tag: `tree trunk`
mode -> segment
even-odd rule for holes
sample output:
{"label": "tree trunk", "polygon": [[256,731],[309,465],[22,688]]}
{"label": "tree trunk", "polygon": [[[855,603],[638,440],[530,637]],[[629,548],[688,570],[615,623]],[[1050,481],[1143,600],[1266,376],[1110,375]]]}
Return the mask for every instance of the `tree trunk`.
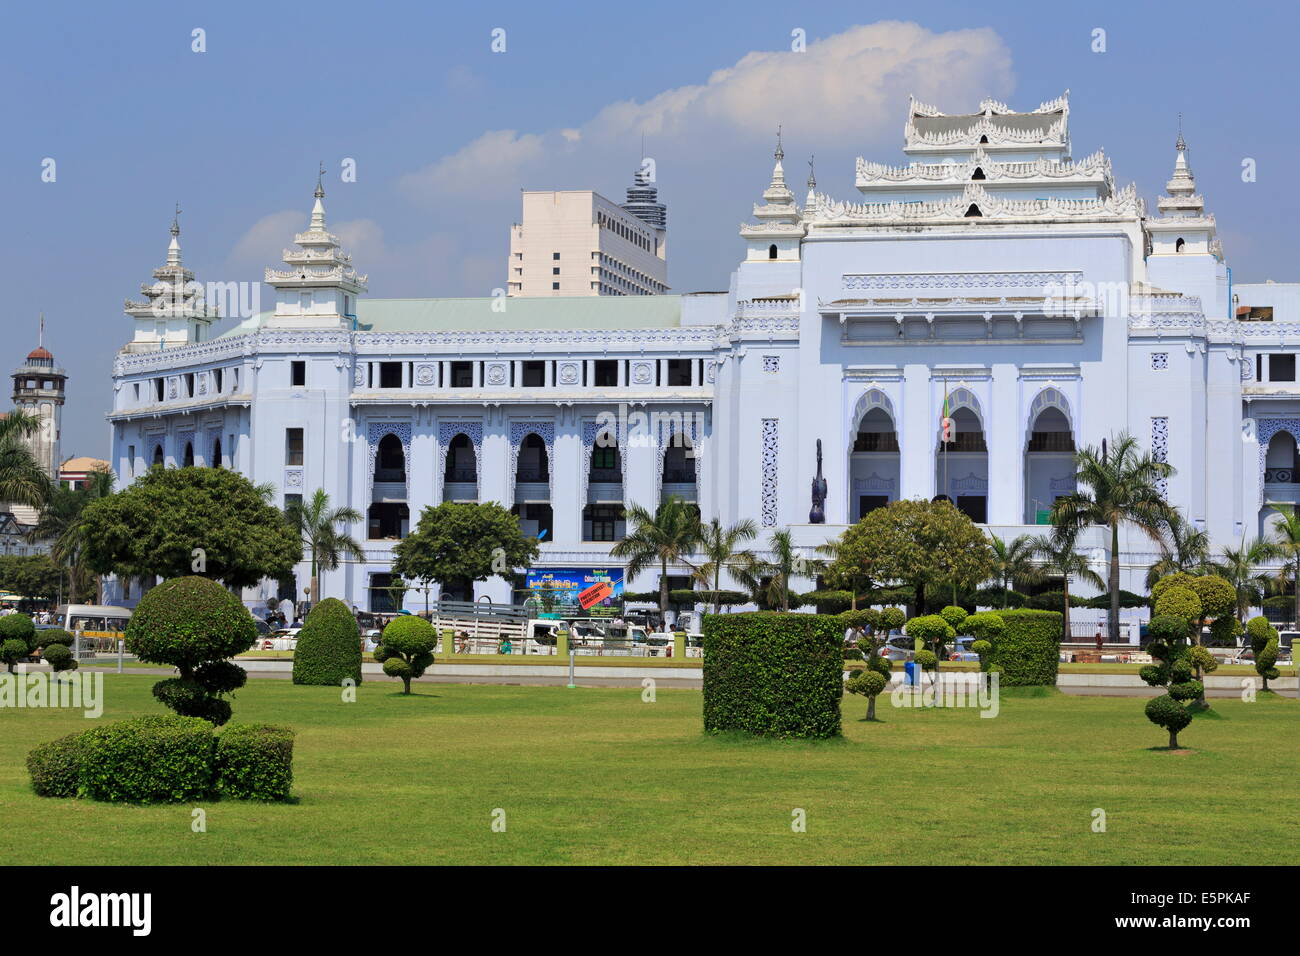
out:
{"label": "tree trunk", "polygon": [[1171,730],[1169,737],[1169,749],[1174,750],[1179,749],[1176,731]]}
{"label": "tree trunk", "polygon": [[1292,576],[1295,589],[1294,618],[1292,622],[1293,626],[1300,624],[1300,561],[1298,561],[1296,568],[1292,569],[1297,572]]}
{"label": "tree trunk", "polygon": [[667,559],[661,559],[660,597],[661,624],[665,629],[667,625],[667,614],[669,594],[667,576]]}
{"label": "tree trunk", "polygon": [[1120,571],[1118,522],[1111,524],[1111,549],[1109,575],[1110,597],[1110,612],[1108,624],[1108,638],[1111,643],[1119,643],[1119,620],[1118,616],[1120,599],[1119,591]]}
{"label": "tree trunk", "polygon": [[411,682],[411,677],[403,677],[404,687],[404,694],[409,696],[411,692],[410,688]]}
{"label": "tree trunk", "polygon": [[1069,642],[1071,638],[1070,627],[1069,596],[1069,592],[1068,575],[1063,575],[1063,624],[1062,643]]}
{"label": "tree trunk", "polygon": [[876,697],[875,695],[869,696],[869,701],[867,715],[867,720],[872,721],[876,719],[875,717]]}

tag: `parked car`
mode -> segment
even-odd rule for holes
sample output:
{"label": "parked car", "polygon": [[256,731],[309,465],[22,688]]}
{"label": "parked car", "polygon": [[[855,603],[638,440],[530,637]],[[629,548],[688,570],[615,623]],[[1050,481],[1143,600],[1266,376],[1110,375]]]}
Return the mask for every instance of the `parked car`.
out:
{"label": "parked car", "polygon": [[271,634],[272,630],[271,626],[264,620],[258,618],[254,618],[255,626],[258,638],[262,638]]}
{"label": "parked car", "polygon": [[948,660],[959,661],[978,662],[980,656],[970,649],[977,638],[970,636],[959,636],[956,640],[948,655]]}
{"label": "parked car", "polygon": [[880,656],[891,661],[912,661],[915,656],[915,638],[903,634],[889,636],[880,649]]}
{"label": "parked car", "polygon": [[[1255,664],[1255,654],[1253,648],[1249,647],[1245,647],[1232,659],[1231,663],[1248,664]],[[1290,663],[1292,659],[1292,648],[1283,647],[1279,647],[1277,663]]]}

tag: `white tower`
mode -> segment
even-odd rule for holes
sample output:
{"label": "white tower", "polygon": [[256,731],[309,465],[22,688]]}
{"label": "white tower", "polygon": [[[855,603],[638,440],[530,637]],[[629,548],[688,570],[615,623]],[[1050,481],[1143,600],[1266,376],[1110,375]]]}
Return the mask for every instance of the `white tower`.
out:
{"label": "white tower", "polygon": [[59,447],[61,428],[61,414],[65,399],[66,372],[55,364],[53,356],[43,345],[44,320],[42,316],[39,345],[28,354],[25,363],[13,372],[13,401],[16,408],[39,419],[40,427],[27,438],[27,442],[42,469],[52,480],[56,478],[61,461]]}
{"label": "white tower", "polygon": [[322,182],[324,170],[322,166],[314,194],[315,199],[308,230],[294,236],[298,249],[285,249],[283,257],[286,269],[266,268],[265,281],[276,290],[276,311],[265,324],[269,328],[351,328],[355,322],[357,297],[366,291],[366,276],[357,274],[349,255],[342,251],[337,236],[327,232],[323,204],[324,192]]}
{"label": "white tower", "polygon": [[141,291],[146,298],[142,301],[126,300],[124,311],[136,321],[133,340],[124,347],[125,352],[155,351],[206,340],[211,323],[219,318],[218,311],[205,303],[202,287],[194,281],[194,274],[183,266],[178,238],[180,233],[178,218],[181,210],[177,205],[170,231],[171,235],[165,265],[153,271],[154,282],[141,284]]}

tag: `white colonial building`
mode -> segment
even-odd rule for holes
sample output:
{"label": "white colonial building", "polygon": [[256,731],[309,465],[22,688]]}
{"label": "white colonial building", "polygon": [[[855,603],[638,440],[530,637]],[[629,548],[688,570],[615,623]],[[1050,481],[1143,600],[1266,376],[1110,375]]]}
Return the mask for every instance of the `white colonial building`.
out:
{"label": "white colonial building", "polygon": [[[1260,532],[1271,501],[1299,501],[1300,382],[1296,379],[1300,290],[1280,285],[1234,287],[1179,136],[1167,192],[1151,216],[1133,185],[1118,186],[1104,154],[1072,159],[1067,96],[1022,114],[989,100],[973,115],[948,115],[913,101],[905,125],[905,166],[857,162],[855,201],[832,199],[811,181],[801,203],[786,181],[779,145],[771,182],[740,232],[746,251],[724,294],[375,300],[327,227],[320,188],[308,227],[267,277],[277,306],[212,339],[213,311],[193,292],[175,240],[143,303],[127,303],[137,331],[115,362],[112,463],[123,484],[153,464],[229,467],[276,487],[282,500],[319,489],[368,516],[353,532],[367,544],[366,560],[325,576],[325,591],[366,608],[387,582],[392,547],[425,507],[445,500],[502,502],[541,538],[541,566],[559,569],[606,567],[628,503],[652,507],[669,493],[697,501],[704,518],[753,518],[767,531],[786,527],[809,549],[889,499],[945,495],[999,537],[1035,531],[1055,497],[1073,490],[1072,451],[1126,429],[1177,469],[1167,495],[1220,546]],[[1137,590],[1156,547],[1135,534],[1120,541],[1128,589]],[[824,523],[809,523],[818,442],[829,489]],[[496,579],[477,585],[477,595],[508,601],[513,583]],[[1110,542],[1092,533],[1084,539],[1100,569]],[[957,433],[949,445],[939,439],[945,403]],[[650,591],[657,581],[647,574],[629,588]]]}

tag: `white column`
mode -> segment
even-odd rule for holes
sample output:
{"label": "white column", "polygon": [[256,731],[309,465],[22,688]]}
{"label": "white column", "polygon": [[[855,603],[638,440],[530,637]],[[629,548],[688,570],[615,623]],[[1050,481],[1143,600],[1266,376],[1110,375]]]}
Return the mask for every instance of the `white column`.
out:
{"label": "white column", "polygon": [[931,499],[935,493],[935,446],[938,423],[937,412],[933,409],[929,366],[919,365],[906,365],[898,433],[900,448],[900,470],[899,497]]}
{"label": "white column", "polygon": [[1025,466],[1024,451],[1024,435],[1026,424],[1020,420],[1018,371],[1014,364],[994,364],[992,371],[993,375],[990,406],[985,413],[985,438],[988,449],[988,522],[997,525],[1016,525],[1025,523],[1026,515],[1024,481]]}

